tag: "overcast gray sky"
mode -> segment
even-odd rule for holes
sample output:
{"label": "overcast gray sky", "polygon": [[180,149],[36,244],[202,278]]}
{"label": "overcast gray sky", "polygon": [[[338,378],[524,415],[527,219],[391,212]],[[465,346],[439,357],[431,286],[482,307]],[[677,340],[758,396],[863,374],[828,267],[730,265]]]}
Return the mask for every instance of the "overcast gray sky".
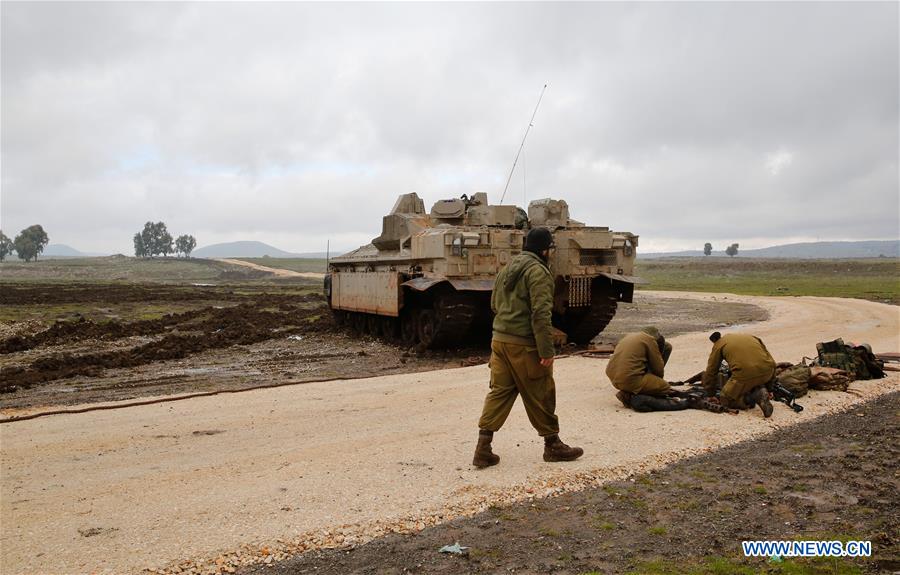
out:
{"label": "overcast gray sky", "polygon": [[355,247],[373,238],[398,194],[415,191],[427,202],[483,190],[496,203],[543,84],[549,84],[505,203],[548,197],[565,198],[575,219],[641,235],[642,250],[699,249],[709,240],[719,249],[734,241],[748,248],[798,241],[900,238],[898,2],[870,3],[326,3],[2,3],[2,183],[0,226],[10,236],[34,222],[42,224],[52,240],[85,251],[132,253],[131,237],[148,220],[164,220],[173,234],[192,233],[200,245],[253,238],[293,252]]}

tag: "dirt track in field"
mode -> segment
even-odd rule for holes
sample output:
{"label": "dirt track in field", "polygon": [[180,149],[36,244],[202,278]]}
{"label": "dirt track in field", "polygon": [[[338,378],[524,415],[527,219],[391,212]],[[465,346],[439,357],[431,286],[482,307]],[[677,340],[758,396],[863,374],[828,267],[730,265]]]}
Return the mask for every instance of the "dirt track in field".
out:
{"label": "dirt track in field", "polygon": [[254,263],[236,259],[225,259],[217,258],[216,260],[224,263],[242,266],[272,274],[277,277],[284,278],[290,277],[294,278],[323,279],[325,274],[314,272],[300,272],[279,268],[269,267]]}
{"label": "dirt track in field", "polygon": [[[135,572],[145,568],[167,568],[183,560],[217,569],[320,547],[356,543],[387,532],[413,531],[500,504],[583,488],[805,421],[900,387],[897,373],[884,380],[854,383],[850,393],[814,392],[803,401],[807,409],[799,416],[779,405],[771,421],[754,412],[731,416],[694,411],[646,415],[624,411],[615,399],[603,374],[604,360],[574,357],[559,360],[555,367],[563,439],[586,448],[583,459],[569,464],[546,464],[540,460],[541,446],[518,404],[494,445],[504,459],[498,467],[476,472],[469,464],[476,434],[475,425],[487,385],[487,366],[296,386],[2,425],[2,573],[59,572]],[[814,342],[836,338],[871,343],[877,352],[900,350],[900,309],[866,301],[823,298],[759,298],[728,296],[729,300],[757,304],[769,310],[772,319],[752,326],[778,360],[796,361],[814,352]],[[672,338],[675,350],[667,372],[672,379],[698,372],[710,347],[704,332]],[[667,297],[719,299],[724,296],[668,293]]]}

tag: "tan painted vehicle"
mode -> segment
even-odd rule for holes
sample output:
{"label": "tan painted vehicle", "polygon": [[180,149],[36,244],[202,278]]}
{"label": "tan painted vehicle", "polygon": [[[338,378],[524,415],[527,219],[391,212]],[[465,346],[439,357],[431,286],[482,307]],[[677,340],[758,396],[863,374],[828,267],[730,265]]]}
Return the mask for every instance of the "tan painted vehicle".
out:
{"label": "tan painted vehicle", "polygon": [[548,262],[556,284],[553,318],[554,326],[566,333],[570,342],[587,343],[605,328],[614,315],[619,301],[632,302],[634,284],[639,280],[632,275],[638,236],[587,225],[570,219],[566,201],[547,199],[531,201],[527,213],[516,205],[489,205],[486,193],[476,193],[473,197],[438,201],[428,213],[417,193],[400,195],[390,214],[384,217],[381,235],[369,244],[330,260],[324,290],[337,321],[359,331],[423,347],[449,347],[489,339],[491,331],[490,295],[498,271],[522,250],[524,237],[529,227],[544,226],[553,231],[556,248]]}

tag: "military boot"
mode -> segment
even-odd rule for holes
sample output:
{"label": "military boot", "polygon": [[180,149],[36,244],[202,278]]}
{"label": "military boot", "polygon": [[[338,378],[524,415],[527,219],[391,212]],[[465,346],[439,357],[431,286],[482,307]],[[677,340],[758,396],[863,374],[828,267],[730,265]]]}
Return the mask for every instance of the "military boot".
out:
{"label": "military boot", "polygon": [[632,393],[620,390],[616,394],[616,398],[626,407],[631,408],[631,399],[633,395]]}
{"label": "military boot", "polygon": [[583,455],[583,449],[578,447],[571,447],[562,442],[557,434],[545,436],[545,447],[543,456],[544,462],[551,462],[572,461]]}
{"label": "military boot", "polygon": [[499,463],[500,457],[492,452],[491,444],[494,432],[486,430],[480,430],[476,449],[473,461],[473,465],[479,468],[483,468],[495,465]]}
{"label": "military boot", "polygon": [[765,386],[758,386],[748,393],[744,401],[752,408],[755,405],[761,409],[765,418],[769,418],[773,414],[774,408],[769,398],[769,392]]}

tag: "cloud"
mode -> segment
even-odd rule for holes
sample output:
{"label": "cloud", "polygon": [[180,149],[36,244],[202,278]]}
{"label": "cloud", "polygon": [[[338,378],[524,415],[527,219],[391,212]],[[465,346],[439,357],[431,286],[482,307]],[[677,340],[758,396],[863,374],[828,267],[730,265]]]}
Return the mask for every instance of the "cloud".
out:
{"label": "cloud", "polygon": [[398,194],[416,190],[427,203],[481,190],[497,201],[543,83],[549,84],[506,198],[508,202],[549,196],[567,199],[575,219],[641,234],[643,246],[691,247],[706,242],[780,241],[798,237],[857,239],[900,237],[898,5],[894,3],[495,3],[361,3],[4,3],[2,23],[2,181],[0,185],[0,223],[7,234],[39,221],[55,240],[89,251],[130,251],[130,237],[146,220],[165,220],[176,233],[194,233],[201,243],[255,238],[294,251],[318,251],[328,239],[354,246],[373,237]]}
{"label": "cloud", "polygon": [[777,176],[782,170],[790,165],[793,160],[793,156],[789,151],[782,149],[769,155],[768,155],[765,162],[766,170],[773,176]]}

